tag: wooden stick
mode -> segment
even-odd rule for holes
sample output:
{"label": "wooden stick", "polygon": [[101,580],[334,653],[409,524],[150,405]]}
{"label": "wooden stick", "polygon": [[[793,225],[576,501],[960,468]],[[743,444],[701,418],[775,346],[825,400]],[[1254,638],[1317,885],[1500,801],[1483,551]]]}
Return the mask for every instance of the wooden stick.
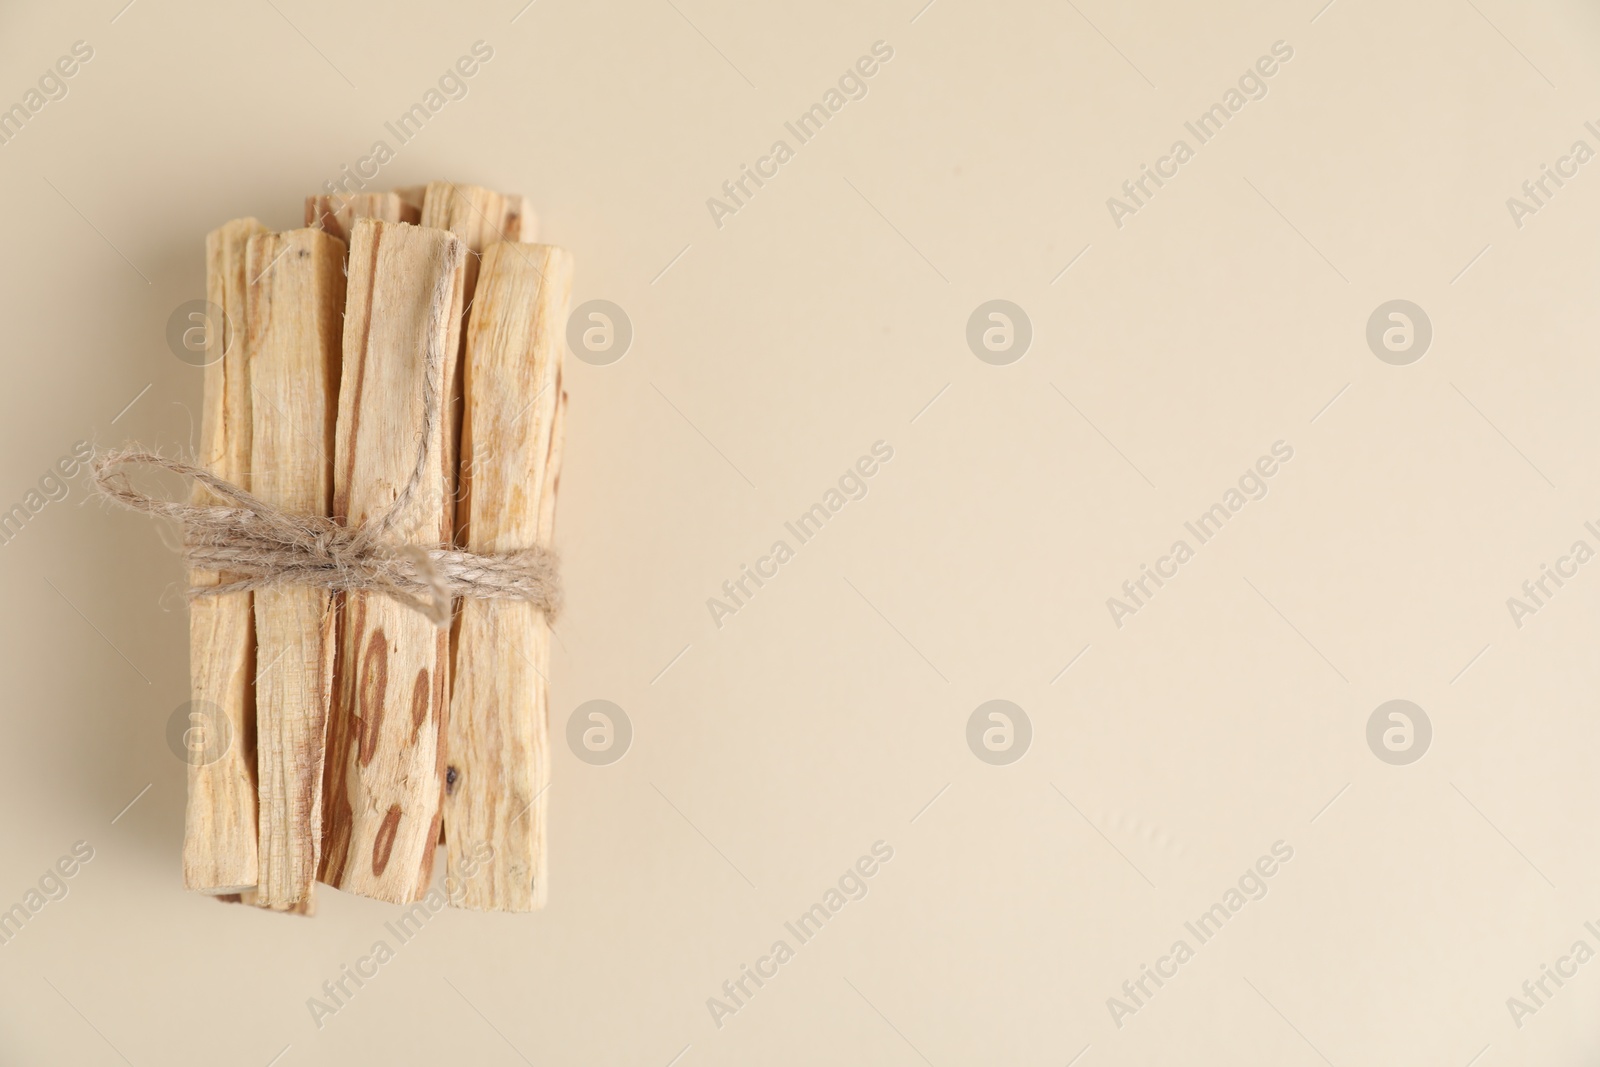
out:
{"label": "wooden stick", "polygon": [[482,252],[493,243],[510,239],[505,236],[504,229],[511,209],[506,197],[482,187],[444,182],[432,182],[427,186],[422,213],[422,225],[451,231],[464,242],[469,252],[464,286],[463,327],[456,335],[457,355],[447,379],[451,418],[447,442],[453,472],[458,451],[460,434],[462,387],[459,366],[464,338],[464,321],[473,305]]}
{"label": "wooden stick", "polygon": [[[347,593],[340,637],[328,755],[322,880],[352,892],[394,902],[407,902],[426,890],[438,834],[444,769],[442,742],[448,715],[445,672],[449,637],[420,614],[377,593]],[[424,420],[424,387],[443,391],[454,331],[462,314],[466,249],[457,237],[435,229],[360,218],[353,225],[335,448],[334,517],[353,525],[386,513],[411,476]],[[426,447],[426,471],[414,498],[387,536],[405,544],[437,544],[448,540],[453,523],[446,512],[445,419],[438,418]]]}
{"label": "wooden stick", "polygon": [[[447,491],[451,494],[450,515],[453,523],[462,488],[458,474],[464,399],[462,361],[464,357],[466,321],[472,309],[483,250],[496,241],[517,239],[506,232],[516,219],[515,227],[520,233],[521,198],[505,197],[484,187],[436,181],[424,186],[399,190],[403,197],[420,198],[423,225],[452,231],[468,248],[462,319],[454,335],[451,351],[455,353],[447,377],[449,416],[446,434],[447,469],[451,478]],[[454,663],[454,632],[452,628],[450,666]],[[440,843],[444,842],[445,828],[441,822]],[[450,686],[447,667],[446,688]]]}
{"label": "wooden stick", "polygon": [[[548,689],[549,627],[539,610],[522,601],[465,599],[461,605],[448,736],[445,802],[447,864],[457,905],[478,910],[531,911],[546,901],[546,786],[549,780]],[[573,267],[571,254],[552,246],[497,243],[487,248],[468,330],[462,476],[465,489],[457,519],[466,547],[481,553],[531,547],[545,538],[545,519],[554,525],[552,460],[560,461],[553,433],[561,394],[559,382]]]}
{"label": "wooden stick", "polygon": [[[199,716],[189,767],[183,855],[184,884],[188,888],[213,893],[233,893],[257,884],[257,822],[252,739],[254,729],[251,594],[244,592],[190,601],[191,711]],[[248,218],[229,222],[206,236],[207,300],[221,310],[231,330],[218,321],[208,328],[199,463],[231,482],[249,487],[250,396],[248,376],[245,249],[251,236],[267,231],[259,221]],[[191,585],[216,585],[226,577],[213,572],[191,572]],[[223,741],[212,732],[227,729],[226,750],[214,751]],[[196,502],[213,502],[203,489],[195,490]]]}
{"label": "wooden stick", "polygon": [[416,223],[420,220],[420,208],[408,203],[396,192],[330,195],[317,194],[307,197],[305,203],[305,226],[324,230],[348,245],[350,229],[355,219],[365,217],[381,219],[386,221]]}
{"label": "wooden stick", "polygon": [[[306,198],[307,225],[328,230],[347,243],[349,228],[357,217],[375,217],[393,221],[417,222],[420,217],[421,191],[419,187],[413,200],[408,200],[404,191],[393,194],[360,194],[335,198],[312,196]],[[257,890],[245,890],[230,899],[247,904],[305,916],[315,914],[315,885],[308,887],[302,900],[286,904],[280,900],[266,899]],[[332,606],[333,619],[338,619],[340,601],[336,597]],[[321,823],[315,817],[312,821],[320,845]],[[323,784],[320,780],[316,786],[319,811]],[[336,369],[330,399],[336,395],[338,373]],[[319,768],[324,766],[323,753],[316,756]],[[331,456],[331,442],[326,446]],[[271,662],[260,658],[261,663]]]}
{"label": "wooden stick", "polygon": [[564,458],[566,420],[568,405],[568,396],[562,384],[562,374],[558,368],[556,387],[558,394],[557,406],[553,416],[549,457],[547,464],[547,490],[542,494],[539,532],[540,542],[548,546],[554,543],[556,504]]}
{"label": "wooden stick", "polygon": [[[506,196],[479,186],[433,181],[427,186],[423,204],[421,225],[450,230],[465,243],[470,253],[465,286],[465,318],[473,304],[482,254],[494,243],[504,241],[532,242],[537,232],[537,218],[528,199],[518,195]],[[458,379],[452,377],[453,440],[459,438],[460,416]],[[464,349],[465,329],[459,339]]]}
{"label": "wooden stick", "polygon": [[[506,196],[479,186],[438,181],[427,184],[420,225],[449,230],[463,240],[471,252],[481,254],[492,243],[507,240],[504,227],[514,208]],[[478,255],[474,255],[469,268],[469,294],[476,279]]]}
{"label": "wooden stick", "polygon": [[[251,238],[248,251],[251,381],[255,402],[252,424],[252,492],[265,501],[300,514],[328,515],[331,507],[336,400],[340,370],[341,317],[345,304],[344,244],[317,228]],[[259,880],[252,904],[279,909],[306,901],[315,881],[321,844],[324,749],[332,683],[336,617],[329,592],[305,585],[261,589],[255,592],[257,748],[259,795]]]}

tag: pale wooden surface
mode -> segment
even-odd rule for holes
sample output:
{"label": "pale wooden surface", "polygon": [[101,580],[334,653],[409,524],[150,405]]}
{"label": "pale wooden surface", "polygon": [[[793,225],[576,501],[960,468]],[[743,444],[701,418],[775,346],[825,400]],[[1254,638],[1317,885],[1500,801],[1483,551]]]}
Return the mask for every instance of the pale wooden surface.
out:
{"label": "pale wooden surface", "polygon": [[[409,901],[427,886],[439,831],[439,806],[443,780],[441,734],[447,715],[445,676],[448,636],[420,614],[379,594],[349,593],[341,626],[334,709],[330,724],[322,880],[349,891],[395,902]],[[353,225],[335,450],[334,515],[353,525],[385,512],[410,478],[423,419],[425,360],[430,349],[440,355],[433,385],[443,391],[453,331],[461,316],[466,250],[458,238],[439,230],[361,219]],[[448,539],[452,523],[442,504],[448,483],[443,436],[446,420],[440,419],[428,447],[426,475],[415,499],[389,534],[396,541],[433,545]]]}
{"label": "pale wooden surface", "polygon": [[541,495],[539,533],[540,542],[548,546],[554,544],[556,511],[562,470],[564,462],[568,405],[568,396],[563,383],[563,375],[558,367],[556,383],[558,397],[552,423],[549,458],[547,462],[546,489]]}
{"label": "pale wooden surface", "polygon": [[348,245],[351,226],[357,218],[369,217],[387,221],[417,223],[420,218],[420,207],[407,202],[398,192],[383,192],[340,195],[311,195],[306,198],[304,225],[324,230]]}
{"label": "pale wooden surface", "polygon": [[[257,812],[254,755],[249,746],[253,722],[251,593],[244,592],[190,601],[190,684],[193,707],[216,710],[229,726],[228,748],[208,764],[190,759],[183,850],[184,883],[187,888],[225,894],[254,886],[257,879]],[[208,364],[205,369],[199,464],[248,489],[251,397],[248,380],[245,255],[248,239],[267,230],[256,219],[248,218],[229,222],[206,236],[207,300],[221,310],[231,325],[230,332],[215,322],[208,333]],[[194,585],[216,584],[222,576],[209,572],[192,572],[189,577]],[[210,495],[196,489],[195,500],[205,500]]]}
{"label": "pale wooden surface", "polygon": [[[464,344],[465,322],[472,309],[482,253],[491,243],[506,240],[505,228],[511,207],[507,198],[496,192],[479,186],[436,181],[426,186],[422,212],[422,225],[448,230],[462,240],[468,251],[465,269],[463,314],[460,327],[455,336],[456,345],[447,376],[450,419],[446,442],[449,470],[457,470],[462,414],[462,396],[460,362]],[[458,491],[458,484],[452,473],[451,490]]]}
{"label": "pale wooden surface", "polygon": [[509,218],[522,208],[523,198],[506,196],[480,186],[435,180],[427,185],[422,208],[421,225],[449,230],[461,238],[473,252],[481,254],[490,244],[507,239],[506,224]]}
{"label": "pale wooden surface", "polygon": [[[300,514],[329,515],[332,493],[333,438],[340,367],[342,316],[345,300],[344,243],[320,229],[304,229],[252,238],[248,252],[249,289],[247,298],[254,407],[252,423],[252,489],[262,500]],[[251,903],[276,909],[301,903],[310,896],[317,872],[322,832],[322,791],[327,719],[331,697],[336,613],[329,591],[305,586],[286,586],[255,591],[257,752],[259,795],[259,881]]]}
{"label": "pale wooden surface", "polygon": [[[326,230],[339,238],[347,248],[349,230],[356,218],[370,217],[393,221],[417,222],[420,217],[422,187],[417,187],[408,198],[406,189],[391,193],[358,194],[334,197],[315,195],[306,197],[306,225]],[[246,890],[236,896],[239,902],[307,916],[314,914],[315,888],[314,884],[307,889],[303,899],[289,905],[277,900],[265,899],[257,890]],[[336,597],[332,605],[336,619],[340,601]],[[336,391],[338,374],[336,368],[334,386]],[[258,666],[271,660],[259,659]],[[332,455],[331,439],[327,451]],[[319,766],[324,766],[324,761],[319,759]]]}
{"label": "pale wooden surface", "polygon": [[[454,332],[450,351],[454,354],[447,371],[448,419],[445,442],[448,483],[444,503],[452,525],[456,518],[462,491],[460,465],[462,424],[464,409],[462,362],[464,358],[466,323],[472,309],[483,250],[496,241],[516,239],[507,233],[517,207],[511,198],[480,186],[435,180],[423,186],[399,190],[399,194],[420,204],[422,225],[449,230],[464,242],[467,249],[462,314]],[[451,686],[449,671],[453,670],[455,629],[451,631],[451,654],[447,657],[445,683],[447,691]],[[441,844],[446,831],[441,823]]]}
{"label": "pale wooden surface", "polygon": [[[546,836],[549,770],[547,711],[549,629],[541,612],[526,602],[464,599],[457,630],[444,809],[448,873],[455,879],[460,907],[528,912],[546,900]],[[457,522],[466,547],[481,553],[531,547],[542,540],[542,516],[553,513],[552,436],[560,395],[560,373],[573,268],[570,253],[550,246],[497,243],[487,249],[467,333],[466,398],[462,451],[464,491]]]}

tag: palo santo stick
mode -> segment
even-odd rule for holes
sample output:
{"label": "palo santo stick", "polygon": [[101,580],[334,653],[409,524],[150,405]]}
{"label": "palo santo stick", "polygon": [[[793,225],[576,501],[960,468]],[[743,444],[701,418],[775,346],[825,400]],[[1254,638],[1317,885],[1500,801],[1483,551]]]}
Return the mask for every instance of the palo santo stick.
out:
{"label": "palo santo stick", "polygon": [[[504,230],[510,209],[507,197],[482,187],[435,181],[427,185],[422,214],[422,225],[449,230],[462,240],[470,253],[466,266],[463,320],[473,305],[482,252],[495,242],[516,239],[505,236]],[[451,419],[448,439],[449,459],[454,460],[459,442],[461,414],[461,387],[458,350],[448,378]],[[464,344],[464,329],[457,333],[458,346]]]}
{"label": "palo santo stick", "polygon": [[[248,246],[248,311],[252,390],[256,399],[252,423],[252,492],[260,499],[298,514],[328,515],[332,500],[334,428],[341,357],[341,316],[345,304],[344,244],[316,228],[253,237]],[[326,729],[332,686],[336,614],[328,590],[302,585],[263,588],[255,591],[257,751],[259,794],[259,880],[252,904],[279,909],[307,901],[317,874],[322,831],[322,794]]]}
{"label": "palo santo stick", "polygon": [[[331,231],[343,242],[348,242],[348,232],[357,217],[376,217],[391,221],[417,222],[420,217],[421,191],[418,187],[414,199],[407,199],[405,191],[389,194],[359,194],[334,198],[315,196],[306,197],[307,225]],[[256,890],[246,890],[236,896],[237,902],[308,916],[314,913],[315,893],[314,886],[308,887],[304,899],[291,904],[264,898]],[[338,373],[336,365],[330,397],[336,396]],[[321,825],[314,818],[313,823],[320,843]],[[336,619],[340,602],[335,598],[333,609]],[[318,798],[320,803],[322,782],[317,782]],[[327,445],[328,455],[332,454],[331,440]],[[318,755],[318,766],[323,766],[322,756]]]}
{"label": "palo santo stick", "polygon": [[555,513],[561,474],[564,463],[565,427],[568,404],[568,396],[561,384],[561,375],[558,371],[556,386],[559,395],[552,423],[549,458],[547,462],[546,489],[541,498],[539,536],[540,542],[548,546],[554,544]]}
{"label": "palo santo stick", "polygon": [[479,186],[432,181],[426,188],[421,221],[421,225],[449,230],[462,240],[473,255],[469,257],[465,290],[467,310],[472,306],[482,254],[494,243],[504,241],[531,243],[537,235],[537,218],[528,199],[519,195],[506,196]]}
{"label": "palo santo stick", "polygon": [[365,217],[375,218],[393,222],[417,223],[421,217],[419,208],[408,203],[396,192],[307,196],[305,204],[305,226],[324,230],[348,245],[350,231],[355,219]]}
{"label": "palo santo stick", "polygon": [[[425,186],[401,189],[399,196],[420,199],[423,225],[451,231],[465,243],[469,253],[466,265],[462,318],[452,336],[451,352],[454,357],[448,366],[446,395],[449,413],[445,438],[448,490],[453,504],[460,501],[461,486],[458,473],[463,412],[463,370],[461,364],[465,347],[466,321],[471,312],[483,250],[498,241],[518,239],[507,231],[515,219],[520,233],[520,198],[507,197],[483,187],[436,181]],[[454,630],[448,665],[454,664]],[[454,521],[456,507],[448,508]],[[441,844],[446,830],[441,823]],[[445,685],[450,686],[447,666]]]}
{"label": "palo santo stick", "polygon": [[[190,601],[192,731],[199,729],[189,760],[183,862],[185,887],[212,893],[233,893],[257,884],[256,790],[251,742],[253,728],[251,593],[247,591]],[[209,324],[199,463],[225,479],[248,488],[250,445],[250,393],[248,376],[245,261],[247,240],[267,229],[249,217],[228,223],[206,236],[207,300],[221,310],[232,331],[219,322]],[[191,572],[191,585],[217,585],[227,577],[213,572]],[[227,730],[225,750],[214,751],[222,742],[213,731]],[[209,501],[209,494],[197,487],[195,501]]]}
{"label": "palo santo stick", "polygon": [[[546,901],[546,787],[549,775],[547,684],[549,629],[542,613],[527,601],[467,599],[461,605],[448,733],[445,801],[447,866],[454,904],[477,910],[531,911]],[[559,380],[573,267],[570,253],[552,246],[496,243],[485,251],[467,338],[467,388],[463,443],[465,493],[457,517],[468,549],[477,552],[510,551],[540,544],[546,514],[553,524],[553,432],[560,395]]]}
{"label": "palo santo stick", "polygon": [[[350,526],[387,515],[416,469],[419,440],[426,446],[422,479],[386,531],[387,538],[406,544],[437,544],[448,540],[452,524],[446,512],[445,419],[436,407],[430,434],[424,437],[426,394],[442,401],[453,330],[462,315],[466,249],[456,237],[438,230],[360,218],[353,224],[335,448],[334,516]],[[349,891],[393,902],[408,902],[426,888],[439,831],[446,698],[447,634],[419,613],[375,592],[346,593],[329,735],[322,880]]]}
{"label": "palo santo stick", "polygon": [[478,186],[437,181],[427,185],[420,225],[449,230],[462,239],[474,255],[468,269],[468,292],[469,300],[478,271],[476,259],[493,243],[507,240],[504,229],[511,207],[510,201],[499,193]]}

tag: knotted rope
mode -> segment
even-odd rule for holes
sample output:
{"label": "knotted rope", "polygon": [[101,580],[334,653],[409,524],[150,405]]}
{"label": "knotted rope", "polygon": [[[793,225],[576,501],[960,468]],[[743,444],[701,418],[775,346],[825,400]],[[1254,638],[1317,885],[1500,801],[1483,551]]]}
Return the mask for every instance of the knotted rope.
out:
{"label": "knotted rope", "polygon": [[[93,480],[103,496],[131,509],[174,519],[183,528],[183,560],[190,570],[222,572],[229,580],[213,585],[190,586],[190,599],[286,585],[381,593],[427,616],[441,629],[450,622],[453,597],[526,600],[554,621],[562,601],[556,554],[542,546],[506,552],[478,553],[448,547],[398,543],[387,536],[415,495],[428,467],[428,444],[438,431],[440,407],[436,377],[443,358],[434,343],[429,345],[424,376],[424,418],[416,462],[406,483],[390,506],[362,523],[350,527],[324,516],[296,514],[260,499],[208,470],[135,448],[98,453],[93,460]],[[156,467],[196,481],[224,504],[184,503],[155,498],[133,487],[124,468],[138,465]],[[428,330],[435,339],[444,331]],[[435,300],[435,309],[450,304]]]}
{"label": "knotted rope", "polygon": [[[265,502],[207,470],[137,449],[101,453],[94,460],[94,480],[102,494],[128,508],[176,520],[183,529],[183,560],[190,570],[225,572],[231,580],[215,585],[189,587],[190,598],[286,585],[303,585],[332,590],[373,590],[421,612],[441,627],[449,622],[453,597],[520,599],[531,602],[553,620],[560,608],[561,594],[556,555],[543,547],[487,555],[448,548],[389,543],[380,538],[377,521],[349,528],[328,517],[294,514]],[[132,488],[122,467],[147,464],[192,479],[234,506],[181,503],[159,499]]]}

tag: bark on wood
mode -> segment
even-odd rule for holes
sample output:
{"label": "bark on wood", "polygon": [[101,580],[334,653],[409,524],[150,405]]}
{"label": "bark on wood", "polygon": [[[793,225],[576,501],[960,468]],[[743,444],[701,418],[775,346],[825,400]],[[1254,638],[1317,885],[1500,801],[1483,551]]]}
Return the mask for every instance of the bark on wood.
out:
{"label": "bark on wood", "polygon": [[[344,243],[320,229],[305,229],[252,238],[248,254],[248,313],[253,397],[252,492],[265,501],[300,514],[329,515],[332,495],[335,414],[340,371],[341,317],[345,305]],[[294,584],[255,591],[257,752],[259,795],[259,879],[251,903],[279,910],[308,900],[317,873],[322,832],[322,795],[326,729],[331,696],[336,613],[328,590]]]}
{"label": "bark on wood", "polygon": [[307,196],[305,203],[305,226],[324,230],[347,245],[350,239],[350,231],[355,219],[365,217],[380,219],[384,221],[417,223],[420,218],[419,208],[407,203],[395,192]]}
{"label": "bark on wood", "polygon": [[[548,697],[549,626],[540,611],[525,602],[466,599],[462,604],[458,623],[444,803],[447,864],[454,904],[473,909],[530,911],[546,901],[546,832],[549,770]],[[464,491],[457,520],[465,546],[474,551],[488,552],[530,547],[547,539],[553,527],[555,482],[559,458],[560,374],[573,264],[567,251],[549,246],[497,243],[484,252],[475,303],[468,325],[462,475]]]}
{"label": "bark on wood", "polygon": [[[443,773],[443,729],[448,717],[446,684],[447,635],[418,613],[377,593],[347,593],[341,628],[328,752],[322,880],[352,892],[394,902],[407,902],[426,889],[438,836]],[[430,387],[442,391],[463,304],[466,249],[456,236],[437,230],[361,218],[352,231],[335,449],[334,516],[352,525],[386,512],[411,477],[423,426],[429,352],[437,362]],[[406,544],[438,544],[449,539],[452,524],[445,505],[449,482],[442,417],[427,443],[425,477],[388,536]]]}
{"label": "bark on wood", "polygon": [[526,243],[535,243],[538,239],[538,219],[531,202],[527,197],[509,194],[506,198],[506,220],[503,228],[506,235],[504,239]]}
{"label": "bark on wood", "polygon": [[[212,893],[230,893],[254,886],[257,880],[257,811],[254,773],[253,642],[250,592],[241,592],[190,601],[191,680],[188,785],[183,852],[184,886]],[[225,321],[209,323],[199,463],[240,486],[249,487],[251,397],[248,376],[245,249],[251,236],[267,231],[257,220],[246,218],[228,223],[207,235],[207,300],[222,312]],[[226,578],[211,571],[190,574],[193,585],[217,584]],[[204,490],[195,490],[197,502],[213,502]]]}

